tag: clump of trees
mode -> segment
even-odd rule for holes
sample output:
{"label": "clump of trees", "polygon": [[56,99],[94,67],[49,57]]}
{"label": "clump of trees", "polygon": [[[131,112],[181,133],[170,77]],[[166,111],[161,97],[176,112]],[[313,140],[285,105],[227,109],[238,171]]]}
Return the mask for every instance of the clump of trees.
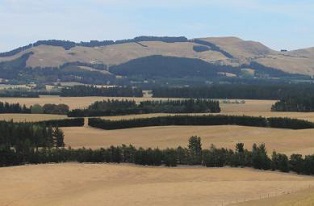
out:
{"label": "clump of trees", "polygon": [[196,52],[203,52],[211,50],[209,47],[200,45],[195,45],[194,47],[193,45],[193,50]]}
{"label": "clump of trees", "polygon": [[66,115],[69,111],[69,106],[64,104],[46,104],[42,106],[38,104],[33,105],[30,107],[26,107],[24,104],[23,106],[18,103],[12,103],[4,102],[0,102],[0,113],[21,113],[44,114],[53,114]]}
{"label": "clump of trees", "polygon": [[141,89],[137,88],[127,87],[117,87],[99,88],[95,86],[89,86],[79,85],[77,86],[62,88],[60,96],[69,97],[91,96],[98,96],[119,97],[142,97],[143,93]]}
{"label": "clump of trees", "polygon": [[314,123],[303,120],[286,118],[269,118],[261,117],[239,116],[217,115],[204,115],[200,116],[184,115],[178,115],[176,116],[169,116],[146,118],[140,118],[128,120],[120,120],[114,121],[96,118],[89,118],[89,126],[108,130],[115,129],[133,128],[137,127],[158,126],[183,125],[235,125],[244,126],[265,127],[282,128],[297,129],[301,129],[314,128]]}
{"label": "clump of trees", "polygon": [[69,110],[69,106],[65,104],[45,104],[42,106],[38,104],[37,104],[30,106],[30,112],[33,114],[51,114],[64,115],[68,114]]}
{"label": "clump of trees", "polygon": [[69,111],[69,106],[65,104],[46,104],[41,108],[43,109],[43,113],[48,114],[53,114],[66,115]]}
{"label": "clump of trees", "polygon": [[204,112],[215,113],[219,113],[221,110],[219,105],[219,101],[212,100],[196,99],[190,99],[186,100],[178,100],[156,101],[146,101],[140,102],[139,106],[137,106],[143,110],[143,111],[147,111],[147,113],[200,113]]}
{"label": "clump of trees", "polygon": [[38,152],[40,149],[45,148],[50,149],[54,147],[58,148],[64,146],[64,135],[62,131],[57,127],[47,126],[43,124],[25,123],[15,123],[11,122],[1,121],[0,124],[0,166],[15,165],[27,163],[32,153]]}
{"label": "clump of trees", "polygon": [[210,100],[204,100],[198,99],[196,100],[190,99],[188,100],[178,100],[156,101],[143,101],[138,104],[133,100],[111,100],[97,101],[92,104],[86,109],[82,110],[78,109],[73,110],[68,113],[68,116],[72,117],[87,116],[101,116],[118,115],[133,114],[156,113],[207,113],[205,112],[214,113],[219,113],[221,109],[218,101]]}
{"label": "clump of trees", "polygon": [[4,102],[0,102],[0,113],[30,113],[30,108],[27,108],[24,104],[23,106],[18,103],[12,103]]}
{"label": "clump of trees", "polygon": [[314,95],[312,94],[309,94],[305,95],[295,95],[284,98],[274,104],[271,109],[273,111],[283,111],[302,112],[313,112],[314,110]]}

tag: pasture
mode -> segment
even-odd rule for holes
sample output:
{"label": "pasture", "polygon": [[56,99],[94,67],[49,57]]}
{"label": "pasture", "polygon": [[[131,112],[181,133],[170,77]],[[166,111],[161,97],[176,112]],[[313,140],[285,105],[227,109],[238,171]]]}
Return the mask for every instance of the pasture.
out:
{"label": "pasture", "polygon": [[236,143],[243,142],[250,151],[253,143],[265,143],[267,149],[270,155],[275,150],[282,153],[289,154],[295,153],[310,154],[314,154],[314,146],[313,129],[301,130],[295,130],[281,129],[234,126],[228,125],[230,126],[180,126],[150,127],[113,130],[104,130],[87,127],[76,128],[78,127],[61,128],[65,134],[65,145],[77,148],[83,147],[90,148],[108,147],[112,145],[117,146],[123,144],[146,148],[150,147],[154,148],[158,147],[164,149],[168,147],[175,148],[179,146],[186,147],[189,136],[197,135],[201,137],[203,148],[209,148],[212,143],[217,147],[235,148]]}
{"label": "pasture", "polygon": [[[132,205],[264,205],[312,205],[314,201],[313,191],[314,181],[313,177],[243,168],[219,168],[185,167],[172,168],[158,167],[144,167],[122,164],[85,164],[68,163],[64,164],[31,165],[5,168],[0,168],[0,173],[2,177],[0,181],[0,205],[62,205]],[[74,148],[84,147],[89,148],[109,147],[111,145],[131,144],[137,147],[167,148],[168,147],[187,146],[187,141],[190,136],[196,135],[202,137],[202,148],[209,148],[212,143],[218,147],[224,147],[234,149],[236,143],[243,142],[247,149],[251,149],[253,143],[265,143],[269,155],[274,150],[289,155],[293,153],[314,154],[314,129],[297,130],[250,127],[227,125],[229,126],[178,126],[152,127],[112,130],[102,130],[88,127],[86,124],[84,127],[76,127],[62,128],[65,135],[65,144]],[[222,114],[273,117],[286,117],[302,119],[314,122],[314,113],[270,112],[271,105],[276,101],[264,100],[246,100],[246,104],[229,104],[221,103]],[[86,107],[95,101],[111,99],[118,99],[107,97],[73,97],[43,96],[39,98],[1,98],[0,101],[27,105],[52,103],[69,105],[71,109]],[[27,121],[38,121],[68,118],[62,115],[24,114],[0,114],[0,120]],[[144,114],[108,117],[101,117],[113,120],[152,117],[161,116],[170,114]],[[133,99],[137,101],[152,100],[152,98],[118,98],[122,99]]]}
{"label": "pasture", "polygon": [[314,181],[311,177],[250,169],[230,168],[215,168],[185,167],[172,168],[158,167],[143,167],[130,165],[102,164],[82,164],[68,163],[64,164],[29,165],[16,167],[0,168],[1,177],[0,184],[0,205],[7,205],[24,206],[28,205],[37,206],[45,205],[49,206],[82,205],[113,205],[117,206],[128,205],[225,205],[233,203],[258,199],[268,196],[276,196],[288,193],[294,193],[314,185]]}
{"label": "pasture", "polygon": [[[286,117],[293,118],[302,119],[314,122],[314,113],[290,112],[271,112],[271,105],[277,101],[271,100],[245,100],[245,104],[227,104],[220,101],[221,113],[219,114],[234,115],[261,116],[268,117]],[[43,105],[48,103],[55,104],[66,104],[72,109],[82,109],[87,107],[95,101],[99,101],[111,99],[121,99],[133,100],[137,102],[151,100],[166,100],[169,98],[156,98],[146,97],[142,98],[130,97],[127,98],[123,97],[70,97],[48,96],[42,96],[39,98],[0,98],[0,101],[4,102],[25,104],[28,108],[29,107],[35,104]],[[170,114],[144,114],[142,115],[130,115],[110,117],[104,117],[110,119],[127,119],[149,117],[154,117],[158,116],[169,115]],[[4,119],[3,114],[0,114],[0,119]],[[29,116],[26,120],[30,119],[31,120],[33,116]],[[18,117],[13,114],[13,120]],[[10,119],[10,114],[5,117]],[[50,116],[54,119],[56,117]]]}

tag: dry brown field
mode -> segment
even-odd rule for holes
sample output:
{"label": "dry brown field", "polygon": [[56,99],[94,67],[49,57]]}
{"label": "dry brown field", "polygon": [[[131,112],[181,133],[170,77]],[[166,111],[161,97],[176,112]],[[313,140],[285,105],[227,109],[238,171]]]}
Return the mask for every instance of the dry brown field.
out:
{"label": "dry brown field", "polygon": [[314,179],[310,177],[249,169],[231,168],[179,167],[175,168],[153,167],[143,167],[130,165],[100,164],[84,164],[68,163],[64,164],[29,165],[16,167],[0,168],[0,205],[29,206],[45,206],[92,205],[113,205],[117,206],[134,205],[223,205],[239,202],[281,195],[287,193],[296,193],[310,187],[314,187]]}
{"label": "dry brown field", "polygon": [[229,205],[238,206],[253,206],[251,205],[258,206],[270,206],[268,205],[275,206],[312,206],[314,202],[314,190],[311,186],[307,189],[302,190],[295,192],[286,192],[279,196],[275,196],[267,198],[263,198],[259,200],[253,200],[239,203],[231,204]]}
{"label": "dry brown field", "polygon": [[[270,100],[246,100],[246,104],[229,104],[221,103],[221,108],[222,110],[220,114],[235,115],[259,116],[272,117],[287,117],[294,118],[303,119],[314,122],[314,113],[290,112],[270,112],[271,106],[276,101]],[[48,103],[61,104],[65,104],[69,105],[70,109],[85,108],[94,102],[99,101],[111,99],[123,99],[134,100],[137,102],[149,100],[166,100],[169,98],[154,98],[146,97],[148,98],[143,98],[107,97],[70,97],[48,96],[42,96],[39,98],[0,98],[0,101],[4,102],[25,104],[28,107],[32,105],[37,104],[43,105]],[[147,114],[143,115],[131,115],[111,117],[105,117],[111,119],[129,119],[136,118],[160,116],[168,115],[170,114]],[[0,120],[2,116],[0,113]]]}
{"label": "dry brown field", "polygon": [[[141,167],[132,165],[82,164],[67,163],[54,165],[33,165],[5,168],[0,168],[0,205],[119,205],[252,205],[314,205],[314,179],[310,177],[275,172],[238,168],[221,168],[183,167],[173,168],[155,167]],[[245,143],[246,148],[250,149],[253,143],[265,143],[269,153],[275,150],[289,155],[295,153],[310,154],[314,153],[314,129],[296,130],[234,126],[168,126],[166,127],[152,127],[112,130],[103,130],[86,127],[78,127],[62,128],[65,134],[65,142],[67,146],[92,148],[107,147],[111,145],[131,144],[137,147],[157,147],[161,148],[182,146],[186,146],[190,136],[195,135],[202,137],[203,148],[208,148],[212,144],[221,147],[234,148],[235,144],[239,142]],[[314,122],[314,113],[288,113],[270,112],[271,105],[276,101],[260,100],[246,100],[246,104],[221,104],[222,114],[235,115],[290,117],[309,120]],[[72,108],[84,108],[93,102],[113,98],[99,97],[83,97],[73,98],[53,96],[45,96],[38,99],[30,98],[1,98],[0,101],[15,102],[29,106],[38,103],[42,105],[46,103],[67,104]],[[0,114],[0,120],[29,121],[36,121],[67,118],[66,116],[52,115],[12,114]],[[115,120],[168,115],[169,114],[145,114],[110,117],[102,117]],[[128,98],[137,101],[147,100],[151,98]]]}
{"label": "dry brown field", "polygon": [[[288,112],[270,112],[271,106],[276,101],[270,100],[246,100],[246,104],[229,104],[221,103],[222,112],[219,114],[238,115],[258,116],[273,117],[286,117],[303,119],[308,120],[314,122],[314,113]],[[37,104],[43,105],[48,103],[61,104],[61,103],[69,105],[70,109],[85,108],[95,101],[99,101],[111,99],[123,99],[134,100],[137,102],[149,100],[166,100],[169,98],[154,98],[146,97],[148,98],[143,98],[107,97],[70,97],[48,96],[42,96],[39,98],[0,98],[0,101],[4,102],[25,104],[28,107],[32,105]],[[146,117],[168,115],[170,114],[146,114],[144,115],[131,115],[127,116],[107,117],[114,119],[128,119],[138,117]]]}
{"label": "dry brown field", "polygon": [[202,144],[203,148],[209,148],[211,144],[213,144],[218,147],[226,147],[231,149],[235,149],[235,144],[239,142],[243,142],[246,148],[250,150],[254,143],[265,143],[268,151],[270,153],[275,150],[289,155],[293,153],[312,154],[314,153],[314,129],[298,130],[279,129],[238,126],[233,126],[174,126],[137,128],[113,130],[104,130],[87,127],[76,128],[78,127],[63,128],[65,135],[65,141],[66,145],[76,148],[82,147],[93,148],[108,147],[112,145],[131,144],[137,147],[142,147],[146,148],[150,147],[155,148],[162,148],[183,146],[187,146],[189,136],[196,135],[202,137]]}
{"label": "dry brown field", "polygon": [[64,119],[69,118],[65,115],[60,115],[42,114],[0,114],[0,120],[10,121],[12,120],[15,122],[36,122],[40,121],[53,120]]}

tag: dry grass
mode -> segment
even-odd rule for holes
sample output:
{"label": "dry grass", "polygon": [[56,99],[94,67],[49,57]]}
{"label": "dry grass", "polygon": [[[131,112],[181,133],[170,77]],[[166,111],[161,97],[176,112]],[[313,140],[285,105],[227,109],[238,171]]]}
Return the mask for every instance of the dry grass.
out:
{"label": "dry grass", "polygon": [[15,122],[36,122],[40,121],[53,120],[64,119],[69,118],[65,115],[59,115],[41,114],[0,114],[0,120],[10,121],[12,120]]}
{"label": "dry grass", "polygon": [[[226,57],[220,53],[215,51],[197,52],[193,50],[194,43],[188,42],[167,43],[154,41],[155,42],[140,42],[147,47],[144,47],[136,43],[129,43],[92,48],[90,47],[75,47],[69,50],[66,50],[61,47],[57,47],[41,45],[41,46],[31,48],[29,51],[35,52],[33,53],[27,62],[27,66],[32,67],[57,67],[67,62],[75,62],[77,61],[90,63],[95,61],[103,63],[107,65],[117,65],[138,58],[154,55],[159,55],[180,57],[195,58],[202,59],[206,61],[214,61],[227,59]],[[11,59],[6,57],[2,59],[0,56],[0,62]],[[16,55],[17,57],[21,55]]]}
{"label": "dry grass", "polygon": [[313,129],[303,130],[293,130],[279,129],[233,126],[167,126],[165,127],[152,127],[112,130],[103,130],[86,127],[76,128],[63,128],[65,135],[65,142],[67,146],[78,147],[96,148],[103,147],[108,147],[112,145],[131,144],[137,147],[157,147],[162,148],[182,146],[187,146],[188,139],[190,136],[197,135],[202,137],[203,148],[209,148],[212,143],[218,147],[225,147],[234,149],[236,143],[243,142],[248,149],[251,149],[253,143],[265,143],[267,148],[270,153],[274,150],[288,154],[297,153],[308,154],[312,154],[314,150],[314,146]]}
{"label": "dry grass", "polygon": [[314,62],[313,57],[303,57],[291,55],[270,55],[265,57],[257,59],[257,62],[269,67],[278,68],[279,68],[284,71],[291,73],[296,73],[309,75],[313,75],[314,73],[313,66]]}
{"label": "dry grass", "polygon": [[[222,112],[218,114],[225,115],[241,115],[252,116],[275,117],[287,117],[292,118],[301,119],[314,122],[314,113],[308,112],[271,112],[271,105],[277,101],[271,100],[246,100],[246,104],[228,104],[220,103],[221,108]],[[102,117],[103,119],[118,120],[124,119],[143,118],[163,116],[176,115],[187,115],[185,114],[172,114],[158,113],[153,114],[149,114],[131,115],[125,115],[109,117]],[[213,115],[208,113],[196,113],[194,114],[188,114],[191,115]]]}
{"label": "dry grass", "polygon": [[[313,189],[308,189],[310,185],[314,186],[314,178],[288,174],[236,168],[206,168],[200,167],[188,168],[141,167],[128,165],[82,164],[67,164],[53,165],[38,165],[0,168],[0,205],[15,205],[19,206],[32,205],[105,205],[223,205],[231,204],[248,205],[312,205],[314,201]],[[312,154],[314,150],[313,130],[294,130],[233,126],[168,126],[125,129],[108,131],[86,127],[63,128],[66,146],[92,148],[107,147],[111,145],[132,144],[137,147],[157,147],[161,148],[182,146],[186,146],[188,138],[194,134],[202,137],[203,148],[207,148],[212,144],[221,147],[233,148],[237,142],[243,142],[250,149],[253,143],[265,143],[269,152],[275,151],[290,154],[294,153]],[[247,100],[245,104],[221,104],[222,114],[260,116],[286,116],[314,121],[314,113],[270,113],[270,108],[274,101]],[[67,104],[72,108],[82,108],[97,100],[112,99],[104,97],[92,97],[62,98],[54,96],[37,99],[29,98],[2,98],[1,101],[16,102],[29,106],[36,103],[63,103]],[[0,119],[19,121],[35,121],[53,119],[62,119],[67,117],[55,115],[1,114]],[[169,114],[147,114],[110,117],[106,117],[112,119],[123,119],[167,115]],[[136,101],[142,101],[150,98],[135,98]]]}
{"label": "dry grass", "polygon": [[0,57],[0,62],[5,61],[13,60],[19,57],[26,52],[33,52],[27,62],[27,67],[57,67],[67,62],[77,62],[77,61],[89,63],[98,62],[108,65],[108,66],[121,64],[134,59],[153,55],[157,55],[181,57],[200,59],[209,62],[214,62],[221,61],[229,65],[238,66],[245,63],[249,63],[252,59],[266,66],[280,69],[292,73],[296,73],[314,75],[313,64],[313,60],[314,52],[313,48],[292,51],[284,53],[275,51],[270,49],[258,42],[248,41],[244,41],[238,38],[232,37],[219,37],[217,38],[203,38],[203,40],[208,41],[215,44],[219,47],[236,57],[237,61],[232,60],[227,58],[219,52],[214,51],[196,52],[193,49],[194,43],[190,42],[186,42],[168,43],[155,41],[145,42],[141,42],[144,46],[134,43],[129,43],[92,48],[88,47],[75,47],[69,50],[59,47],[42,45],[32,48],[9,57]]}
{"label": "dry grass", "polygon": [[74,205],[78,206],[82,205],[113,205],[118,206],[129,205],[215,205],[228,204],[232,202],[254,199],[259,199],[261,195],[274,194],[279,195],[285,192],[297,191],[306,188],[310,185],[314,185],[313,178],[282,173],[261,171],[249,169],[227,168],[208,168],[190,167],[180,168],[146,167],[123,165],[93,164],[60,164],[56,165],[40,165],[24,166],[5,168],[0,168],[1,179],[0,180],[0,205],[6,205],[25,206],[30,205],[34,206],[41,205],[53,206]]}
{"label": "dry grass", "polygon": [[[287,112],[270,112],[271,106],[276,102],[272,100],[246,100],[246,104],[227,104],[221,103],[222,112],[219,114],[236,115],[261,116],[270,117],[286,117],[303,119],[308,120],[314,122],[314,113]],[[122,97],[70,97],[48,96],[42,96],[39,98],[1,98],[1,102],[18,103],[28,106],[28,107],[32,105],[37,104],[43,105],[48,103],[59,104],[65,104],[69,105],[70,109],[85,108],[94,102],[99,101],[111,99],[123,99],[134,100],[137,102],[149,100],[166,100],[169,98],[154,98],[148,97],[142,98],[138,98],[128,97],[130,98]],[[127,119],[149,117],[164,116],[170,114],[146,114],[144,115],[132,115],[109,117],[105,117],[108,119]]]}
{"label": "dry grass", "polygon": [[251,205],[258,206],[269,206],[267,205],[276,206],[313,206],[314,202],[314,191],[313,187],[309,187],[309,188],[295,192],[287,192],[282,195],[273,197],[265,198],[259,200],[255,200],[247,201],[240,203],[236,204],[232,204],[232,205],[237,206],[253,206]]}

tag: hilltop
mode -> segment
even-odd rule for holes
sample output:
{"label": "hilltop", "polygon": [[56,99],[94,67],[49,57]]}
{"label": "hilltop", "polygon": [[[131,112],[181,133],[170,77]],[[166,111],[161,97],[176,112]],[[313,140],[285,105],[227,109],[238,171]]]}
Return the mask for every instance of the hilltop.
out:
{"label": "hilltop", "polygon": [[37,42],[8,52],[0,53],[0,80],[5,81],[29,81],[42,82],[73,81],[87,83],[124,83],[132,81],[147,81],[159,79],[179,79],[201,81],[210,81],[214,79],[225,77],[254,78],[267,78],[300,77],[300,75],[314,75],[314,48],[291,51],[275,51],[258,42],[244,40],[234,37],[219,37],[188,39],[184,37],[147,37],[143,36],[128,40],[110,41],[95,41],[75,43],[70,41],[50,40]]}

